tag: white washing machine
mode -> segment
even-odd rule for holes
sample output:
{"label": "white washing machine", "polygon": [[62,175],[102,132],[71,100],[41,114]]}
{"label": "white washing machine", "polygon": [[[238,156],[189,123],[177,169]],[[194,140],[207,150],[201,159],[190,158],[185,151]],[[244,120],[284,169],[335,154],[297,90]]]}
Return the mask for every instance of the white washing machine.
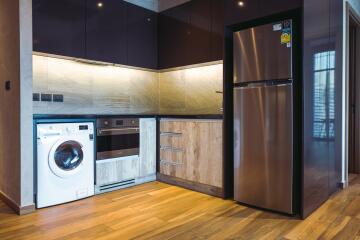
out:
{"label": "white washing machine", "polygon": [[40,208],[68,202],[88,197],[94,195],[94,124],[90,122],[84,123],[49,123],[37,125],[37,207]]}

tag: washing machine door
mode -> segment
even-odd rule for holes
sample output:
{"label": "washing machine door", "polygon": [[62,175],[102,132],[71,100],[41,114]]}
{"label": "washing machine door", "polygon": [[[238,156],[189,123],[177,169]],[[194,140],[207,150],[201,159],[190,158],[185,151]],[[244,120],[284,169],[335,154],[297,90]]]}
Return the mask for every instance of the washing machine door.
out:
{"label": "washing machine door", "polygon": [[76,174],[81,170],[83,163],[84,158],[83,147],[79,141],[71,139],[61,139],[55,143],[50,152],[49,157],[49,166],[52,172],[59,177],[64,178],[70,177]]}

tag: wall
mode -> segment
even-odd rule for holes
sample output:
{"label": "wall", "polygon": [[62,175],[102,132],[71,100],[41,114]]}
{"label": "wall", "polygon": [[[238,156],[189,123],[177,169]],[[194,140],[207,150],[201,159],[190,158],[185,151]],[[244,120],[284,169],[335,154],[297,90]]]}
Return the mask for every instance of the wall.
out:
{"label": "wall", "polygon": [[[7,196],[14,204],[19,206],[21,204],[20,183],[20,102],[20,71],[19,26],[19,2],[12,0],[0,0],[0,101],[1,103],[0,110],[0,189],[1,193]],[[4,86],[7,80],[11,81],[12,89],[9,91],[5,91]]]}
{"label": "wall", "polygon": [[20,124],[21,168],[21,202],[22,212],[25,213],[34,209],[33,180],[34,176],[33,171],[33,121],[32,96],[32,83],[33,79],[32,72],[32,49],[33,45],[32,30],[32,0],[20,0]]}
{"label": "wall", "polygon": [[203,66],[192,68],[164,72],[160,73],[160,83],[159,81],[160,89],[159,93],[160,95],[160,101],[159,110],[160,114],[222,114],[222,104],[223,72],[223,67],[222,63],[218,63],[208,66]]}
{"label": "wall", "polygon": [[222,105],[222,94],[215,91],[222,91],[222,64],[217,62],[210,66],[198,66],[179,70],[177,69],[164,72],[150,71],[123,66],[105,65],[96,65],[84,62],[47,56],[33,55],[33,62],[33,86],[33,92],[41,93],[64,94],[64,103],[44,102],[33,102],[34,114],[159,114],[221,114],[220,109]]}
{"label": "wall", "polygon": [[302,0],[242,0],[244,4],[242,8],[238,5],[238,1],[234,0],[223,0],[225,4],[225,25],[231,25],[235,24],[242,23],[263,17],[268,16],[295,9],[302,7]]}
{"label": "wall", "polygon": [[348,27],[347,4],[349,4],[359,17],[360,15],[360,1],[356,0],[343,0],[343,4],[342,21],[343,32],[342,37],[343,37],[342,46],[343,55],[342,64],[343,73],[342,80],[343,78],[342,87],[343,91],[342,92],[342,107],[343,105],[342,120],[343,123],[342,128],[343,129],[342,136],[342,182],[346,184],[348,180],[348,139],[348,98],[346,97],[349,93],[348,86],[349,85],[348,80],[348,60],[347,37]]}
{"label": "wall", "polygon": [[[303,170],[304,174],[303,181],[303,216],[306,217],[328,199],[330,195],[337,190],[341,181],[342,143],[342,32],[341,20],[342,14],[342,3],[336,0],[320,0],[316,1],[308,0],[304,0],[303,73]],[[324,62],[320,65],[321,69],[329,67],[330,71],[317,72],[315,68],[316,64],[315,58],[320,53],[326,54],[321,58]],[[330,52],[334,54],[330,56]]]}
{"label": "wall", "polygon": [[33,71],[34,78],[33,83],[34,86],[33,91],[37,93],[43,93],[64,94],[64,103],[34,102],[34,113],[39,114],[138,114],[153,113],[157,111],[158,101],[158,80],[156,72],[146,71],[129,68],[112,66],[97,65],[57,58],[33,55],[33,62],[34,66]]}
{"label": "wall", "polygon": [[[1,101],[0,111],[0,194],[7,204],[20,214],[34,211],[33,190],[32,124],[32,105],[31,101],[32,65],[31,61],[32,47],[31,1],[27,0],[13,1],[15,0],[0,0],[0,103]],[[5,81],[10,81],[11,85],[11,90],[5,90]]]}

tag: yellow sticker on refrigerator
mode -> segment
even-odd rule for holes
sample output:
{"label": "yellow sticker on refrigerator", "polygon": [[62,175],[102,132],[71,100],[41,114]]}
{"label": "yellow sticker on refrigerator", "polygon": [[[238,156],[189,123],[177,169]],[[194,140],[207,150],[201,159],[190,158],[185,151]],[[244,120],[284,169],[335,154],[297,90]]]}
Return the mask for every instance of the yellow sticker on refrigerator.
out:
{"label": "yellow sticker on refrigerator", "polygon": [[282,31],[284,32],[281,34],[281,44],[286,44],[291,43],[291,33],[286,31]]}

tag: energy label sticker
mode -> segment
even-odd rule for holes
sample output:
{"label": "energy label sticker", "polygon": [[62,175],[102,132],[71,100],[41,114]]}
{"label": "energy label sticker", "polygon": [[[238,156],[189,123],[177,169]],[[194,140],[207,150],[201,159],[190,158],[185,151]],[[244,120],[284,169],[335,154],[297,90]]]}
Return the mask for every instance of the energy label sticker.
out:
{"label": "energy label sticker", "polygon": [[287,44],[291,43],[291,35],[290,31],[283,31],[283,33],[281,35],[281,44]]}

